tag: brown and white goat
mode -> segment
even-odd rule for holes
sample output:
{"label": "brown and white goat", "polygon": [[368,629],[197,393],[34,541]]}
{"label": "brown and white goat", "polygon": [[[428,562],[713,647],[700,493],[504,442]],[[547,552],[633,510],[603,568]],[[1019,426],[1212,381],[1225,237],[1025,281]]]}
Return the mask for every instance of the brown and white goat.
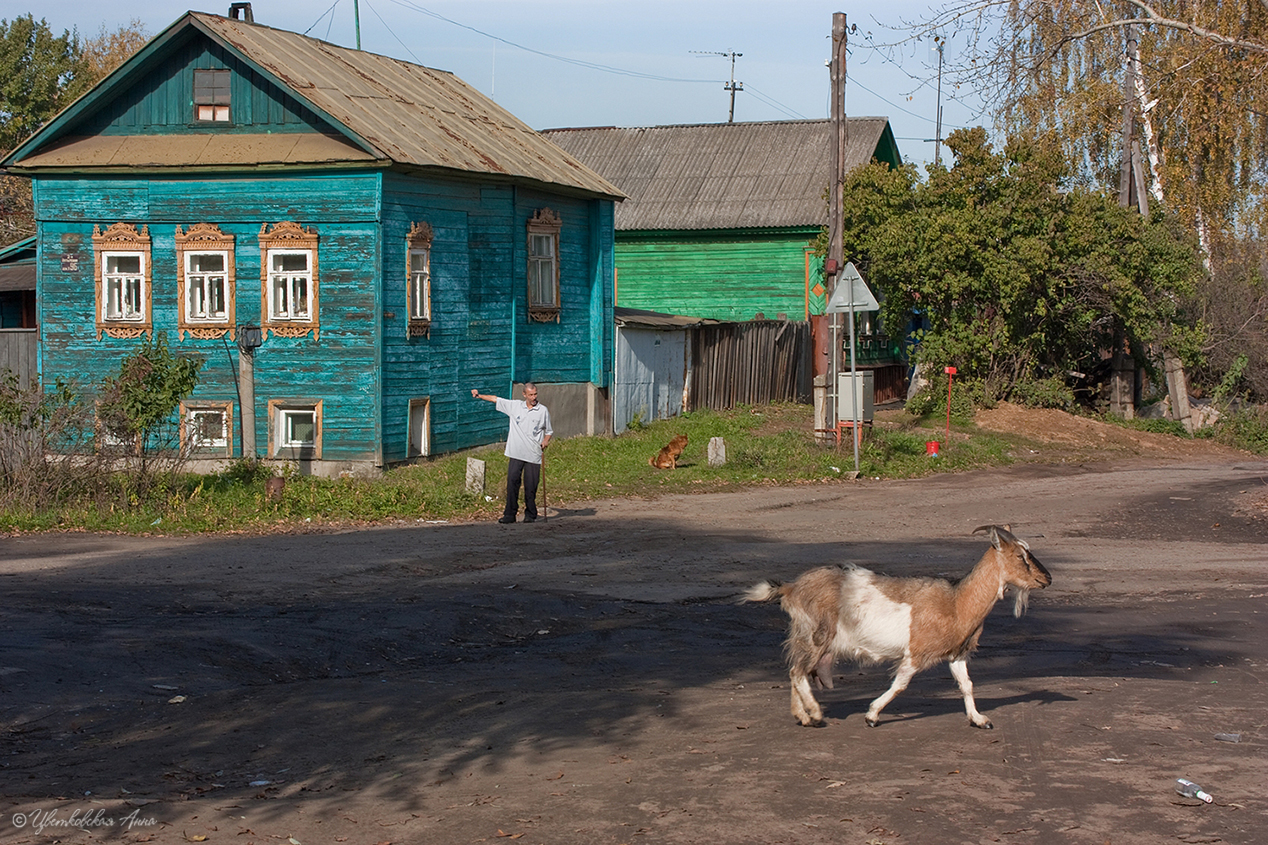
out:
{"label": "brown and white goat", "polygon": [[1051,575],[1029,551],[1029,546],[1004,527],[988,525],[973,530],[987,533],[992,544],[970,573],[956,584],[939,578],[887,577],[853,565],[819,568],[805,573],[791,584],[763,580],[745,593],[743,601],[771,601],[778,597],[791,620],[785,650],[790,669],[792,714],[803,726],[822,726],[824,716],[811,688],[811,680],[821,688],[832,688],[832,664],[837,655],[863,663],[897,661],[893,683],[887,691],[872,702],[865,717],[868,726],[877,726],[881,710],[921,671],[946,660],[963,695],[967,714],[974,727],[994,727],[976,708],[966,662],[978,644],[986,616],[1011,585],[1015,590],[1014,616],[1025,613],[1029,591],[1050,585]]}

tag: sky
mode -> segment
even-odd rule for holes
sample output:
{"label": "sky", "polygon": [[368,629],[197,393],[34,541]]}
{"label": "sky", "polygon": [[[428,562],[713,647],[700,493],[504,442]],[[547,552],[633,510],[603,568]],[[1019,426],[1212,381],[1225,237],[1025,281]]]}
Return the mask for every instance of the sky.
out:
{"label": "sky", "polygon": [[[731,53],[735,53],[735,80],[744,87],[735,94],[734,119],[738,122],[828,117],[832,13],[842,11],[859,31],[849,36],[846,107],[849,116],[887,116],[905,161],[922,165],[935,159],[938,55],[927,40],[893,51],[870,46],[898,41],[903,21],[922,17],[930,5],[916,0],[893,0],[881,14],[851,10],[848,4],[810,0],[623,0],[252,0],[255,22],[302,33],[347,47],[356,47],[358,12],[362,49],[454,73],[536,129],[582,126],[643,126],[727,121],[730,109]],[[117,0],[101,5],[75,0],[0,0],[0,19],[35,12],[57,33],[74,28],[83,38],[139,20],[153,37],[185,13],[196,0]],[[958,127],[990,123],[972,92],[942,86],[943,137]],[[196,7],[199,11],[228,14],[229,0]],[[948,59],[957,46],[953,38],[946,48]]]}

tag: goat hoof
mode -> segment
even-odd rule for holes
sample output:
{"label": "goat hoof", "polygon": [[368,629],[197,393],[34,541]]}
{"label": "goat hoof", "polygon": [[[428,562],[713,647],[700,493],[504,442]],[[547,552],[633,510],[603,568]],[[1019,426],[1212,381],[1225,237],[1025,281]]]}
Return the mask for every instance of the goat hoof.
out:
{"label": "goat hoof", "polygon": [[865,722],[868,727],[877,727],[879,724],[879,720],[874,718],[869,717],[865,717]]}
{"label": "goat hoof", "polygon": [[981,723],[972,722],[971,724],[975,727],[987,730],[993,730],[993,724],[989,720],[985,720]]}

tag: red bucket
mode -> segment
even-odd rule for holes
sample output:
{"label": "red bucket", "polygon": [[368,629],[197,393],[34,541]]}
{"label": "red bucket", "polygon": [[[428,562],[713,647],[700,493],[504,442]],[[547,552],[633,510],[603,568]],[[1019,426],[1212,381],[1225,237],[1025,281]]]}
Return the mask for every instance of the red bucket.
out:
{"label": "red bucket", "polygon": [[928,456],[937,457],[939,452],[939,441],[926,441],[926,452]]}

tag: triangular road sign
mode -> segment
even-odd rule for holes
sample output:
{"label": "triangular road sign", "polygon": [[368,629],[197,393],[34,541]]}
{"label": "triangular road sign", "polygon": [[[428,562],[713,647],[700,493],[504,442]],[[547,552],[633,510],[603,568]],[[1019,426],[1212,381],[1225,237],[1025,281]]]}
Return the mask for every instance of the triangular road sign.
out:
{"label": "triangular road sign", "polygon": [[848,262],[837,280],[835,290],[825,309],[826,313],[841,313],[850,311],[852,300],[854,311],[879,311],[880,306],[853,263]]}

